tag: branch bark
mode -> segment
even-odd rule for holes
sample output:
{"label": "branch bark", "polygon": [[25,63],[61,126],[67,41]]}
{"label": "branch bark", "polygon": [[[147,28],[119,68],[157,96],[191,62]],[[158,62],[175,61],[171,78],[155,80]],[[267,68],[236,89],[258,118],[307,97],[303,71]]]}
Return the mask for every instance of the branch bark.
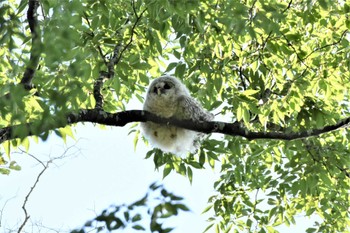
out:
{"label": "branch bark", "polygon": [[[174,118],[163,118],[149,112],[140,110],[131,110],[114,113],[105,112],[101,109],[83,109],[78,112],[68,114],[65,122],[58,120],[55,122],[61,122],[54,125],[45,126],[45,128],[38,128],[38,124],[30,123],[5,127],[0,130],[0,143],[13,139],[46,133],[49,131],[69,125],[81,122],[86,122],[97,123],[105,125],[122,127],[129,123],[136,122],[144,122],[149,121],[166,125],[171,125],[208,134],[211,133],[219,133],[232,136],[240,136],[250,140],[263,139],[286,140],[292,140],[310,137],[336,130],[342,127],[346,127],[350,122],[350,117],[344,119],[333,125],[329,125],[322,128],[298,132],[293,132],[289,133],[283,132],[258,132],[250,131],[237,122],[231,123],[217,121],[205,122],[198,122],[190,120],[181,120]],[[23,132],[27,132],[27,136],[23,136]],[[54,118],[56,116],[50,116]]]}
{"label": "branch bark", "polygon": [[32,39],[32,44],[30,54],[30,58],[23,76],[21,82],[20,82],[26,90],[29,90],[33,88],[32,80],[33,80],[35,72],[38,66],[40,57],[40,46],[41,42],[40,35],[40,29],[38,25],[37,12],[37,10],[39,6],[39,1],[37,0],[29,0],[28,3],[27,19],[31,33]]}
{"label": "branch bark", "polygon": [[93,95],[96,102],[95,107],[97,109],[102,109],[103,107],[103,96],[101,92],[101,89],[105,80],[107,79],[109,75],[105,72],[101,71],[98,78],[97,79],[94,83],[93,91]]}

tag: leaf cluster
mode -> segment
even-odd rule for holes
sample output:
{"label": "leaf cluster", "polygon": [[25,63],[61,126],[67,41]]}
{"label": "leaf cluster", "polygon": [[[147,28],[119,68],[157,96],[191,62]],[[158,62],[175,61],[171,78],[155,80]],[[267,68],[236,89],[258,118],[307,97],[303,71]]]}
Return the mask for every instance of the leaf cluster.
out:
{"label": "leaf cluster", "polygon": [[163,186],[156,183],[151,184],[147,193],[143,198],[129,205],[124,204],[110,207],[94,218],[86,223],[81,229],[72,231],[72,233],[84,233],[93,230],[97,232],[105,232],[106,228],[110,232],[123,229],[126,230],[132,230],[151,232],[166,233],[170,232],[173,228],[164,226],[165,220],[170,217],[178,215],[180,211],[189,211],[188,207],[182,203],[183,198],[175,195],[167,191]]}

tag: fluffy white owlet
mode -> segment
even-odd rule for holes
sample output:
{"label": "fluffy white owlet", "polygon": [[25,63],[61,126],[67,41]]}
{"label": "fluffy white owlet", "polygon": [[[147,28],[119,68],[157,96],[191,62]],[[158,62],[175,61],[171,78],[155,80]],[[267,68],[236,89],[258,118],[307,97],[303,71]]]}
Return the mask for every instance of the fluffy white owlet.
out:
{"label": "fluffy white owlet", "polygon": [[[203,106],[192,97],[184,84],[174,77],[170,76],[163,76],[154,80],[150,85],[148,89],[146,98],[143,109],[162,117],[166,118],[173,117],[180,119],[191,119],[195,121],[211,121],[215,116],[201,107]],[[170,152],[180,156],[184,156],[188,152],[194,153],[199,146],[199,141],[204,134],[193,131],[169,125],[163,125],[150,122],[141,123],[141,129],[144,135],[154,147],[158,148],[165,152]]]}

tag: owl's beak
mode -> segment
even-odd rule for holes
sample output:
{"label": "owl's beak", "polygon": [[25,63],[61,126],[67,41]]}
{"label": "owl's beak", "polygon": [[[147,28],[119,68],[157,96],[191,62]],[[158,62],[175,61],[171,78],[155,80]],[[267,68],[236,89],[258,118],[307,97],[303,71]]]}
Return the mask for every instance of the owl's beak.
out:
{"label": "owl's beak", "polygon": [[165,90],[163,87],[157,86],[153,88],[153,93],[154,93],[159,96],[164,93],[164,89]]}

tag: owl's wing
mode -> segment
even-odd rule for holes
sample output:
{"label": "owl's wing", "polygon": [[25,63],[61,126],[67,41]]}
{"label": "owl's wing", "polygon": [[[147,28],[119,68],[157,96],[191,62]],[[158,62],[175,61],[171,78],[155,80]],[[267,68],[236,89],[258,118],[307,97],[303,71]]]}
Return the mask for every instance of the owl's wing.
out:
{"label": "owl's wing", "polygon": [[197,121],[210,121],[214,119],[214,115],[206,110],[202,108],[202,106],[196,100],[189,96],[188,96],[183,95],[178,98],[178,105],[177,112],[175,116],[181,119],[191,119]]}

